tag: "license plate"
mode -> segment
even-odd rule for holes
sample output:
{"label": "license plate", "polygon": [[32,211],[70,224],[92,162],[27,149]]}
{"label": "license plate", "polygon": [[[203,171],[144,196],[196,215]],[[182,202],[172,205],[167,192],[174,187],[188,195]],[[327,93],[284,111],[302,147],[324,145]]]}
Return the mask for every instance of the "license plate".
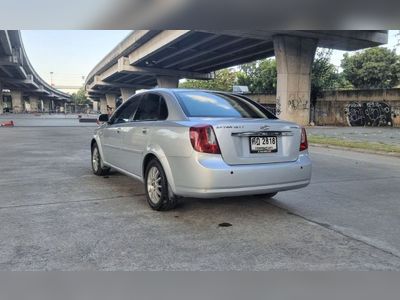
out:
{"label": "license plate", "polygon": [[253,137],[249,137],[250,148],[250,152],[253,153],[266,153],[277,152],[277,137],[275,136],[251,136]]}

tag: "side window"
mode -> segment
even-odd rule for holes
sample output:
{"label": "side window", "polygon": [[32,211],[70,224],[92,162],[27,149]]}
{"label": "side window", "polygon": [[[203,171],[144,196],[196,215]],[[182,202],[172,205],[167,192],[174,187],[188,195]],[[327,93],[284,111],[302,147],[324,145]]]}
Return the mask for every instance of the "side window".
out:
{"label": "side window", "polygon": [[164,120],[168,117],[168,113],[165,101],[160,95],[156,94],[149,93],[144,95],[142,100],[138,108],[134,119],[138,121],[151,121]]}
{"label": "side window", "polygon": [[113,117],[112,123],[115,124],[130,122],[132,119],[139,105],[141,97],[135,97],[124,104],[116,111],[114,116]]}

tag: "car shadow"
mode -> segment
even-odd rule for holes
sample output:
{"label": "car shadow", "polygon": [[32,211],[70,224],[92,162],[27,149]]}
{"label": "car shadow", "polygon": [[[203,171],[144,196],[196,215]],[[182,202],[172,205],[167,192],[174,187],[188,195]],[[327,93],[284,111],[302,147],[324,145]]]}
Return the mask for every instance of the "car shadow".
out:
{"label": "car shadow", "polygon": [[257,195],[249,195],[247,196],[236,196],[216,198],[209,198],[205,199],[201,198],[188,198],[184,197],[179,199],[178,204],[174,210],[181,211],[188,211],[200,209],[214,209],[233,206],[236,207],[245,207],[257,205],[259,206],[269,204],[268,201],[272,199],[265,196]]}
{"label": "car shadow", "polygon": [[[177,206],[169,212],[174,213],[174,212],[189,213],[194,213],[197,211],[209,210],[210,211],[217,211],[225,209],[231,209],[235,211],[247,209],[250,207],[257,209],[261,207],[270,206],[269,201],[274,201],[274,198],[269,198],[263,195],[250,195],[246,196],[235,196],[216,198],[207,198],[179,197]],[[110,173],[103,177],[105,180],[104,184],[109,185],[111,189],[116,190],[119,186],[125,193],[132,196],[132,201],[141,202],[139,206],[147,206],[150,211],[151,209],[147,203],[143,184],[136,180],[111,169]],[[139,198],[136,196],[143,196]]]}

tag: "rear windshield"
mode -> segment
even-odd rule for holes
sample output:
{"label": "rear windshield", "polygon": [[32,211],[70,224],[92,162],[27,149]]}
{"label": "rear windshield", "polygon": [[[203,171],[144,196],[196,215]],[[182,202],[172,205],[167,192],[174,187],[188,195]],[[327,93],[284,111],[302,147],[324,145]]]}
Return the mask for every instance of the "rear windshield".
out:
{"label": "rear windshield", "polygon": [[227,94],[215,92],[193,91],[180,91],[175,92],[179,102],[186,115],[189,117],[215,117],[238,118],[263,118],[276,119],[276,117],[265,108],[251,100],[230,94]]}

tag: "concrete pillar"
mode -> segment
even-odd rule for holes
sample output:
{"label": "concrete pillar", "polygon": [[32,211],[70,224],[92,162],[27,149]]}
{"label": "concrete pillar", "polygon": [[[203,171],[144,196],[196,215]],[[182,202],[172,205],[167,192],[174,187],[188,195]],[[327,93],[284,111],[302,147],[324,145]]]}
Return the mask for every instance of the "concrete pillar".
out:
{"label": "concrete pillar", "polygon": [[2,88],[3,90],[2,85],[2,84],[0,81],[0,114],[3,114],[3,97]]}
{"label": "concrete pillar", "polygon": [[24,106],[24,111],[27,112],[31,112],[31,108],[29,99],[25,99],[23,100]]}
{"label": "concrete pillar", "polygon": [[311,71],[313,61],[318,41],[313,39],[288,36],[276,36],[273,38],[275,55],[277,64],[277,101],[276,105],[279,118],[286,120],[295,122],[301,125],[305,125],[309,124],[310,112]]}
{"label": "concrete pillar", "polygon": [[36,112],[38,111],[39,101],[39,97],[35,95],[33,95],[29,97],[30,105],[31,112]]}
{"label": "concrete pillar", "polygon": [[98,103],[99,104],[97,101],[92,101],[93,109],[94,112],[98,112],[99,110],[98,105],[99,107]]}
{"label": "concrete pillar", "polygon": [[102,96],[101,98],[100,96],[100,113],[102,114],[106,114],[107,112],[107,101],[105,97],[106,96]]}
{"label": "concrete pillar", "polygon": [[178,88],[179,82],[179,77],[169,76],[158,76],[157,79],[157,83],[159,88]]}
{"label": "concrete pillar", "polygon": [[11,91],[12,105],[13,113],[19,113],[23,111],[24,109],[23,102],[22,91],[13,90]]}
{"label": "concrete pillar", "polygon": [[43,112],[49,112],[50,110],[50,100],[48,99],[43,99]]}
{"label": "concrete pillar", "polygon": [[121,88],[121,97],[123,102],[124,102],[131,96],[135,94],[136,90],[133,88]]}
{"label": "concrete pillar", "polygon": [[116,97],[118,97],[114,94],[105,94],[106,98],[107,106],[111,107],[113,113],[114,110],[115,112],[116,104]]}

